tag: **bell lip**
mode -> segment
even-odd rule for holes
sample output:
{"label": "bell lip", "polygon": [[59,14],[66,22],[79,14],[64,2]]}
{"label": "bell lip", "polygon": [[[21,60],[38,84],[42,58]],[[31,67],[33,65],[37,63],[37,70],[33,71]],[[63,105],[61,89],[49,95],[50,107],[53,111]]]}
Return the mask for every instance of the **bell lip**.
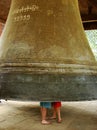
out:
{"label": "bell lip", "polygon": [[[25,73],[14,74],[10,73],[12,74],[1,74],[0,77],[2,82],[0,84],[1,85],[0,92],[1,99],[15,100],[34,101],[73,101],[86,101],[97,100],[97,81],[97,76],[87,75],[70,75],[70,76],[69,80],[67,75],[60,75],[52,74],[52,76],[47,74],[41,75],[43,76],[36,74],[38,75],[32,74],[23,74]],[[51,79],[53,76],[54,78],[53,83]],[[53,86],[55,91],[52,91]],[[31,93],[35,90],[36,90],[33,94]],[[30,80],[27,79],[31,76]],[[43,92],[42,91],[42,94],[40,90],[41,88]],[[27,76],[27,78],[24,77]],[[52,92],[52,94],[49,93]],[[50,85],[49,83],[50,80]],[[26,90],[28,89],[29,91]],[[35,79],[34,77],[35,75]],[[22,86],[21,84],[22,82]],[[40,96],[40,92],[41,94]],[[31,80],[32,79],[34,80]],[[18,88],[20,89],[17,89]],[[32,89],[29,89],[30,88]],[[64,90],[66,91],[63,91]]]}

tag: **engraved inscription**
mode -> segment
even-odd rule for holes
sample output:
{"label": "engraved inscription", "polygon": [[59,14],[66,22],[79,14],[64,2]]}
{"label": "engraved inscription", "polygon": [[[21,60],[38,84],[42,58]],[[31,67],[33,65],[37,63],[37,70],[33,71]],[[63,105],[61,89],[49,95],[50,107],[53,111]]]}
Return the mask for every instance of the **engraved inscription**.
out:
{"label": "engraved inscription", "polygon": [[26,21],[30,20],[31,16],[31,12],[34,12],[39,10],[39,6],[37,5],[30,5],[32,6],[27,5],[26,7],[22,6],[22,7],[14,10],[12,14],[13,14],[13,18],[14,22],[22,21]]}
{"label": "engraved inscription", "polygon": [[33,12],[38,10],[39,8],[39,6],[37,5],[33,5],[31,6],[27,5],[26,7],[22,6],[21,8],[17,9],[16,8],[13,12],[13,14],[17,14],[24,13],[32,11]]}
{"label": "engraved inscription", "polygon": [[15,22],[18,21],[30,20],[30,17],[32,16],[28,15],[22,15],[14,17],[14,20]]}

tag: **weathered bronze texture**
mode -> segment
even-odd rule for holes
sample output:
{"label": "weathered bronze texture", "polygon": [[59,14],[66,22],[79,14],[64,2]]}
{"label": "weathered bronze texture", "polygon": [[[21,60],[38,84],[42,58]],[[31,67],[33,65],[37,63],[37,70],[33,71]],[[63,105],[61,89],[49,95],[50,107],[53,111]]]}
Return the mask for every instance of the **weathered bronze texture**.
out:
{"label": "weathered bronze texture", "polygon": [[78,0],[14,0],[11,5],[11,7],[5,28],[3,32],[0,44],[0,92],[1,98],[15,99],[22,100],[47,101],[59,101],[57,100],[65,101],[86,100],[90,100],[97,99],[97,64],[93,54],[89,45],[83,28],[78,6]]}

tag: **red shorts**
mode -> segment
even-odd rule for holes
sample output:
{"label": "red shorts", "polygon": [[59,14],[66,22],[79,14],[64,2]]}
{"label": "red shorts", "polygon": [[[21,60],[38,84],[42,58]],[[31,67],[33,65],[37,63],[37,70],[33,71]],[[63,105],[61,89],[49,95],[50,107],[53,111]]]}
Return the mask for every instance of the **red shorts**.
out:
{"label": "red shorts", "polygon": [[52,102],[52,106],[55,108],[61,107],[61,102]]}

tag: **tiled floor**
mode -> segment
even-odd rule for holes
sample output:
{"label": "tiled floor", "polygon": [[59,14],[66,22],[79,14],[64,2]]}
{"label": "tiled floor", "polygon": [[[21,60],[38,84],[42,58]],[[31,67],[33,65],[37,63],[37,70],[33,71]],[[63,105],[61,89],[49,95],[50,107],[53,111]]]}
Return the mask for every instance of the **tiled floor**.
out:
{"label": "tiled floor", "polygon": [[[29,102],[11,101],[7,101],[2,100],[2,101],[0,104],[0,130],[97,130],[97,101],[73,102],[62,102],[62,107],[61,111],[62,117],[62,123],[58,124],[56,120],[53,120],[51,125],[42,125],[41,122],[41,116],[40,111],[39,102]],[[48,110],[49,114],[51,114],[51,110]]]}

